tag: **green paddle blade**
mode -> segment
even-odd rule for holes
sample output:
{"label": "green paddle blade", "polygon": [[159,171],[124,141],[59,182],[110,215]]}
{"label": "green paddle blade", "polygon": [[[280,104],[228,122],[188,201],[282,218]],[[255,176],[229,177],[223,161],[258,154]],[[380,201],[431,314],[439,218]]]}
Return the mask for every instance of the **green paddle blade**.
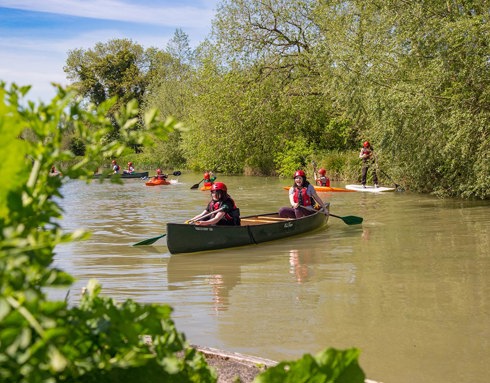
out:
{"label": "green paddle blade", "polygon": [[335,215],[330,213],[329,215],[333,217],[338,218],[342,220],[348,225],[353,225],[360,224],[363,222],[363,218],[362,217],[354,216],[345,216],[343,217]]}
{"label": "green paddle blade", "polygon": [[150,245],[154,243],[158,240],[166,235],[167,234],[164,234],[159,236],[147,239],[134,244],[132,245],[135,246],[146,245]]}

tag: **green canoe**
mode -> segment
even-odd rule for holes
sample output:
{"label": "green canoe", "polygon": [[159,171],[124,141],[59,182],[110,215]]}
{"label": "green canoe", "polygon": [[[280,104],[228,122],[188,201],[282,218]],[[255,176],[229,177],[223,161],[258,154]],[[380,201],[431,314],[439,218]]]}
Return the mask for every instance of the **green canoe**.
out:
{"label": "green canoe", "polygon": [[285,238],[314,230],[319,228],[326,224],[328,217],[322,211],[318,211],[311,215],[297,219],[284,218],[280,218],[277,213],[271,213],[242,217],[240,226],[201,226],[189,224],[171,223],[167,223],[167,246],[171,254],[194,252],[227,248],[255,244]]}
{"label": "green canoe", "polygon": [[[130,173],[119,173],[119,174],[122,179],[133,178],[139,178],[139,179],[148,177],[149,173],[150,172],[135,172],[135,173],[128,174]],[[98,174],[96,174],[92,177],[95,178],[106,177],[110,177],[114,175],[114,174],[111,173],[106,175],[102,173]]]}

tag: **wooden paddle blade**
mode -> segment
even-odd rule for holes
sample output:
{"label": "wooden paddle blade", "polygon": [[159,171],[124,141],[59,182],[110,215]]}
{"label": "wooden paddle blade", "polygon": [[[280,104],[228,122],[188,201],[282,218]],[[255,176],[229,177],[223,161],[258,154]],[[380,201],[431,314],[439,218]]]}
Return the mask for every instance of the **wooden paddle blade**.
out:
{"label": "wooden paddle blade", "polygon": [[343,217],[335,215],[330,213],[329,215],[342,220],[348,225],[353,225],[360,224],[363,222],[363,218],[362,217],[354,216],[345,216]]}
{"label": "wooden paddle blade", "polygon": [[134,244],[133,245],[133,246],[150,245],[154,243],[158,240],[166,235],[167,234],[162,234],[164,235],[160,235],[160,236],[147,239]]}

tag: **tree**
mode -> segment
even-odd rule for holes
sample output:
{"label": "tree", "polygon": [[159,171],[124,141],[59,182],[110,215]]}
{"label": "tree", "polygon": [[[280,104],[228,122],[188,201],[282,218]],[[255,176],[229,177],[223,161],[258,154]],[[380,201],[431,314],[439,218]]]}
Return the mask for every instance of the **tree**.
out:
{"label": "tree", "polygon": [[[73,88],[88,101],[98,106],[112,97],[117,97],[118,101],[109,112],[110,117],[123,105],[134,98],[141,105],[144,99],[154,63],[151,59],[156,56],[154,50],[144,50],[142,46],[127,39],[115,39],[105,43],[97,43],[93,49],[75,49],[68,52],[68,57],[64,70],[67,74],[68,79],[72,81]],[[120,127],[113,118],[113,131],[109,134],[111,138],[118,137]],[[143,117],[139,115],[140,125]],[[138,145],[132,145],[136,150]]]}

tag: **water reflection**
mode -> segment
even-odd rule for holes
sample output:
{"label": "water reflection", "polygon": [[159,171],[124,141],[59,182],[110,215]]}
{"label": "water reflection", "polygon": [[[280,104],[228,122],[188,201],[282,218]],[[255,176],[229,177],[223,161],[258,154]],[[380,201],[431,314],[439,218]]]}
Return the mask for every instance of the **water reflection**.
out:
{"label": "water reflection", "polygon": [[207,296],[206,301],[212,304],[212,308],[215,313],[227,310],[230,305],[229,297],[233,289],[241,283],[241,270],[243,266],[254,264],[259,264],[266,261],[268,257],[244,257],[245,253],[236,249],[235,254],[231,253],[223,254],[219,252],[208,253],[204,253],[196,255],[172,255],[169,260],[167,266],[167,279],[169,291],[187,291],[197,288],[206,287]]}
{"label": "water reflection", "polygon": [[[165,222],[182,222],[200,212],[208,202],[209,194],[189,188],[201,179],[202,173],[179,176],[179,184],[152,188],[137,180],[126,182],[122,185],[69,183],[63,186],[66,197],[62,202],[66,215],[62,226],[70,230],[84,226],[95,233],[88,241],[57,246],[55,264],[76,277],[75,296],[91,277],[102,282],[102,293],[119,300],[132,298],[140,302],[167,303],[174,308],[173,318],[192,343],[257,355],[277,360],[297,358],[304,352],[313,353],[328,346],[340,348],[359,347],[363,353],[361,363],[369,378],[387,382],[407,383],[418,382],[445,383],[455,381],[487,382],[490,371],[484,356],[490,354],[490,276],[490,202],[444,201],[432,197],[403,193],[331,193],[324,198],[330,202],[332,213],[340,216],[355,215],[365,218],[361,226],[350,226],[332,216],[325,230],[259,245],[192,255],[170,255],[162,239],[150,247],[131,247],[133,243],[165,233]],[[288,201],[283,180],[257,177],[229,177],[219,174],[219,180],[225,182],[244,215],[276,210]]]}

